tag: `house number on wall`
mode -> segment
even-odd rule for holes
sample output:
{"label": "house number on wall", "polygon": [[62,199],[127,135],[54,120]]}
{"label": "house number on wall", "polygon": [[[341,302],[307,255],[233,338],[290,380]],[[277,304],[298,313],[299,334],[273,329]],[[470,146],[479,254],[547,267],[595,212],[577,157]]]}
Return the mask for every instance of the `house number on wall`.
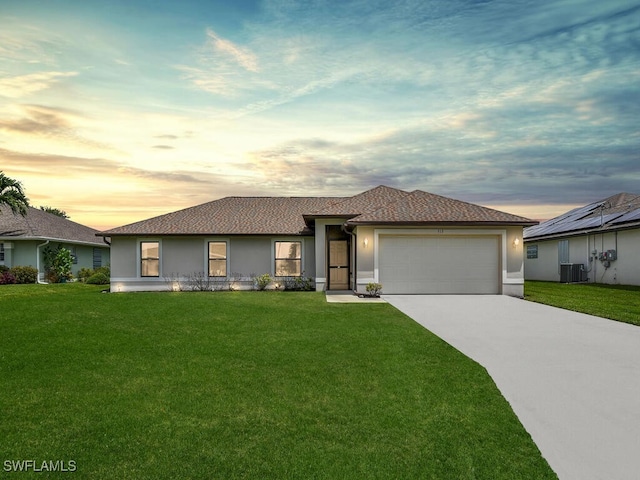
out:
{"label": "house number on wall", "polygon": [[437,229],[437,233],[441,234],[444,233],[444,229]]}

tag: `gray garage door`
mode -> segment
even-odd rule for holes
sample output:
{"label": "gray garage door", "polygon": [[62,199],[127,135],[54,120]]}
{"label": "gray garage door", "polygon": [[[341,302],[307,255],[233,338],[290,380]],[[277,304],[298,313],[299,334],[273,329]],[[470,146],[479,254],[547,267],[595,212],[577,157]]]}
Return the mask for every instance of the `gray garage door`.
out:
{"label": "gray garage door", "polygon": [[499,256],[499,237],[495,236],[444,237],[422,236],[380,236],[379,255],[379,278],[385,294],[496,294],[500,293],[499,278],[500,267]]}

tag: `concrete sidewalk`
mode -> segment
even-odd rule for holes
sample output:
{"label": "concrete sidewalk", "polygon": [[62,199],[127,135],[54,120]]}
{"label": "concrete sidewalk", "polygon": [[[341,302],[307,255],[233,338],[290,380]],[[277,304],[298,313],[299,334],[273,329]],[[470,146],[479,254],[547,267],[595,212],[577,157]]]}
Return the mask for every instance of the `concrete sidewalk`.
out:
{"label": "concrete sidewalk", "polygon": [[549,463],[561,480],[635,480],[640,478],[640,327],[568,311],[505,296],[399,296],[383,296],[391,304],[465,354],[485,367]]}

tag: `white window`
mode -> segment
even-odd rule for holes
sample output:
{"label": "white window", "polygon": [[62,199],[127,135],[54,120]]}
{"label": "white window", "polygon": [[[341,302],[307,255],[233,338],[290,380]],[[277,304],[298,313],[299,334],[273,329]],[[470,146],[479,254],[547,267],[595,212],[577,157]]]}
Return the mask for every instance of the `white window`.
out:
{"label": "white window", "polygon": [[277,241],[274,243],[275,247],[275,266],[274,271],[276,277],[285,276],[301,276],[302,272],[302,242],[298,241]]}
{"label": "white window", "polygon": [[558,258],[559,264],[568,263],[569,263],[570,259],[569,252],[569,240],[560,240],[558,243]]}
{"label": "white window", "polygon": [[227,277],[227,242],[213,242],[208,242],[208,277]]}
{"label": "white window", "polygon": [[160,255],[160,245],[158,241],[144,241],[140,243],[140,272],[142,277],[159,277]]}

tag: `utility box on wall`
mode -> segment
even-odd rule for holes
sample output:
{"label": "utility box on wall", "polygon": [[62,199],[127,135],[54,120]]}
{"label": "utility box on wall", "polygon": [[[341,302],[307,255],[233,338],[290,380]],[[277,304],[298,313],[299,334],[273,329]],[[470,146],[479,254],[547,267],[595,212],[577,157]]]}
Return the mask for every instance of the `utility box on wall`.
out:
{"label": "utility box on wall", "polygon": [[617,259],[617,252],[615,249],[611,249],[606,251],[601,252],[599,256],[599,260],[604,261],[613,261]]}

